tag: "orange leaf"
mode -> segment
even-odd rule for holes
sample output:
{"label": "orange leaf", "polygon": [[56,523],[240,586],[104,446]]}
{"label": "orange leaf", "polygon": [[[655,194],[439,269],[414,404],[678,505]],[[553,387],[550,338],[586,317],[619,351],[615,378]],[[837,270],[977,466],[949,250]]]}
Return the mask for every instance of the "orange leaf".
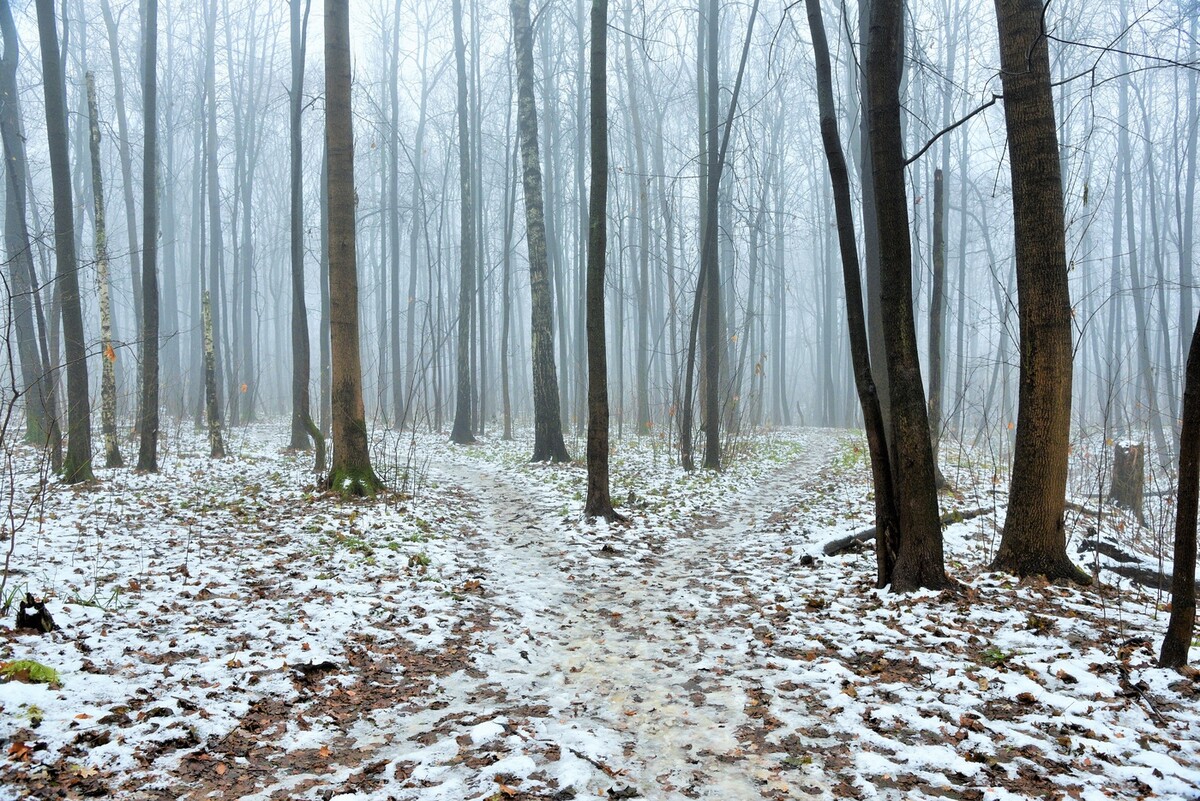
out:
{"label": "orange leaf", "polygon": [[227,772],[227,768],[226,764],[222,762],[218,762],[215,766],[215,770],[218,775],[223,775]]}
{"label": "orange leaf", "polygon": [[111,362],[115,362],[117,358],[116,353],[111,344],[107,344],[105,348],[104,356]]}
{"label": "orange leaf", "polygon": [[498,782],[499,788],[500,793],[506,796],[512,797],[518,794],[518,790],[516,788],[506,785],[502,783]]}
{"label": "orange leaf", "polygon": [[243,382],[240,386],[240,391],[243,395],[244,394],[248,391],[248,384]]}
{"label": "orange leaf", "polygon": [[328,745],[323,745],[319,750],[318,755],[323,759],[327,759],[331,756],[331,751]]}
{"label": "orange leaf", "polygon": [[14,741],[8,750],[8,753],[12,759],[20,761],[29,761],[33,749],[23,741]]}

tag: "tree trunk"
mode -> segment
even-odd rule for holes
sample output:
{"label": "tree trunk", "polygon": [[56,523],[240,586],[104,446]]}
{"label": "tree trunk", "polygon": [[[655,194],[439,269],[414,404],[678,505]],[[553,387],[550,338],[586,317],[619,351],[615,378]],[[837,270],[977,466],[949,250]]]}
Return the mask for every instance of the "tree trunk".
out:
{"label": "tree trunk", "polygon": [[[141,279],[143,302],[140,343],[141,381],[138,470],[157,472],[157,453],[160,397],[159,360],[160,304],[157,273],[159,220],[157,85],[157,36],[158,0],[146,0],[144,43],[143,103],[144,107],[143,218],[142,274]],[[175,296],[169,293],[169,303],[175,303]]]}
{"label": "tree trunk", "polygon": [[324,435],[311,418],[310,387],[311,349],[305,300],[302,150],[301,120],[303,105],[302,98],[308,16],[312,0],[304,0],[304,12],[300,10],[301,0],[290,0],[290,15],[292,82],[289,99],[290,121],[290,246],[292,299],[291,318],[291,341],[293,355],[291,449],[308,450],[310,437],[315,448],[314,471],[323,472],[326,464]]}
{"label": "tree trunk", "polygon": [[1194,326],[1187,360],[1183,396],[1173,564],[1171,612],[1159,659],[1159,666],[1177,668],[1187,664],[1194,628],[1196,608],[1195,591],[1197,510],[1200,499],[1200,321]]}
{"label": "tree trunk", "polygon": [[1072,321],[1067,272],[1063,202],[1047,43],[1043,33],[1043,4],[1038,0],[996,0],[1006,121],[1012,181],[1020,337],[1020,375],[1015,450],[1006,523],[993,568],[1025,575],[1036,574],[1088,583],[1091,579],[1067,558],[1064,513],[1070,426],[1072,371]]}
{"label": "tree trunk", "polygon": [[903,0],[871,0],[866,61],[868,137],[874,183],[874,214],[878,227],[880,252],[880,318],[887,335],[884,351],[891,410],[889,452],[895,485],[895,501],[899,527],[898,548],[890,582],[894,592],[943,587],[949,583],[945,573],[930,433],[921,376],[912,299],[912,264],[902,142],[900,92],[903,45]]}
{"label": "tree trunk", "polygon": [[211,310],[211,293],[207,290],[202,290],[201,306],[203,343],[205,412],[210,446],[210,458],[223,458],[227,455],[222,434],[218,403],[219,388],[217,383],[215,351],[213,345],[213,324]]}
{"label": "tree trunk", "polygon": [[460,251],[459,294],[457,330],[457,384],[454,420],[450,438],[455,444],[469,444],[475,441],[472,422],[473,380],[471,359],[472,321],[475,293],[475,255],[472,160],[470,147],[466,65],[461,0],[452,0],[455,57],[457,69],[457,102],[461,246]]}
{"label": "tree trunk", "polygon": [[94,75],[90,71],[85,74],[89,127],[89,145],[94,211],[94,241],[99,302],[102,360],[101,395],[101,422],[105,448],[107,468],[122,467],[124,463],[119,447],[116,420],[116,388],[115,365],[117,355],[112,344],[112,326],[110,294],[109,262],[105,207],[100,159],[100,131],[96,99]]}
{"label": "tree trunk", "polygon": [[526,236],[529,262],[531,297],[532,363],[535,437],[532,461],[567,462],[570,458],[563,439],[558,378],[554,354],[553,297],[550,280],[537,132],[537,118],[534,93],[532,38],[528,0],[516,0],[512,5],[516,59],[518,107],[518,129],[520,140],[526,215]]}
{"label": "tree trunk", "polygon": [[132,285],[135,317],[140,322],[143,318],[144,272],[141,267],[137,238],[137,225],[129,128],[124,86],[123,71],[121,70],[119,44],[120,40],[117,25],[112,13],[110,0],[101,0],[101,10],[106,28],[114,81],[114,102],[118,126],[118,150],[121,168]]}
{"label": "tree trunk", "polygon": [[939,168],[934,173],[933,231],[932,237],[933,267],[930,292],[929,333],[930,372],[928,409],[936,487],[941,488],[947,485],[941,472],[938,458],[943,422],[943,366],[946,292],[945,287],[945,272],[946,254],[944,176],[943,170]]}
{"label": "tree trunk", "polygon": [[93,480],[90,405],[86,345],[80,294],[69,156],[64,84],[53,0],[35,0],[41,49],[42,72],[54,206],[54,233],[57,268],[57,292],[60,298],[67,369],[67,401],[68,435],[67,450],[63,466],[63,479],[67,484]]}
{"label": "tree trunk", "polygon": [[1143,520],[1143,507],[1145,480],[1145,443],[1121,441],[1114,444],[1113,455],[1113,469],[1110,486],[1109,499],[1114,503],[1134,512],[1139,520]]}
{"label": "tree trunk", "polygon": [[329,255],[330,317],[332,363],[331,397],[332,401],[333,459],[328,481],[331,488],[342,494],[372,495],[382,487],[371,466],[363,397],[359,337],[358,288],[355,233],[355,194],[348,0],[326,0],[325,13],[326,113],[326,136],[328,156],[327,194]]}
{"label": "tree trunk", "polygon": [[608,158],[607,71],[607,0],[592,0],[590,19],[590,158],[591,180],[589,208],[586,322],[588,363],[588,428],[586,454],[588,476],[584,512],[587,517],[601,516],[610,521],[621,519],[611,503],[609,478],[609,417],[605,323],[605,278],[607,234]]}
{"label": "tree trunk", "polygon": [[21,383],[27,418],[26,441],[37,446],[50,446],[53,451],[61,451],[61,438],[50,402],[50,366],[40,352],[34,314],[35,281],[33,260],[26,217],[27,167],[17,80],[19,45],[9,0],[0,0],[0,31],[3,37],[4,52],[0,59],[0,136],[2,140],[6,179],[4,227],[5,245],[9,267],[9,287],[17,339],[17,351],[21,364]]}
{"label": "tree trunk", "polygon": [[876,532],[884,532],[877,540],[877,583],[881,588],[890,582],[899,546],[899,531],[885,427],[871,370],[866,324],[848,171],[838,131],[832,84],[832,73],[826,36],[818,0],[806,0],[808,16],[815,54],[821,133],[833,189],[838,238],[846,300],[847,321],[855,383],[864,421],[875,491]]}

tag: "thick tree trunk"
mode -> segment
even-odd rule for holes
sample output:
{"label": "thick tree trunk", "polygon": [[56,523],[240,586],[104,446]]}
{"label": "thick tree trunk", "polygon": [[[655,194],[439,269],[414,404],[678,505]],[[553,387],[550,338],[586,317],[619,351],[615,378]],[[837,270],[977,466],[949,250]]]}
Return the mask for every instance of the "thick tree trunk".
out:
{"label": "thick tree trunk", "polygon": [[53,0],[37,0],[36,5],[41,53],[43,83],[54,206],[54,233],[57,268],[57,293],[61,304],[63,335],[67,365],[67,403],[68,435],[67,450],[63,466],[63,479],[67,484],[93,480],[90,405],[86,345],[78,276],[78,267],[68,145],[67,122],[62,62],[59,48]]}
{"label": "thick tree trunk", "polygon": [[85,76],[89,126],[89,147],[93,196],[94,239],[100,319],[102,360],[101,395],[101,424],[105,447],[106,468],[125,466],[119,447],[116,420],[116,387],[115,364],[117,356],[112,343],[112,324],[110,294],[109,259],[107,240],[106,214],[100,158],[100,130],[93,73],[87,72]]}
{"label": "thick tree trunk", "polygon": [[558,378],[554,354],[553,301],[550,279],[537,131],[537,117],[534,94],[532,38],[528,0],[514,0],[512,6],[517,86],[517,120],[521,151],[522,176],[526,213],[526,232],[530,277],[535,440],[532,461],[566,462],[570,458],[563,439]]}
{"label": "thick tree trunk", "polygon": [[875,532],[882,532],[877,549],[877,581],[880,588],[890,582],[899,546],[899,532],[892,475],[884,423],[871,370],[858,252],[853,221],[853,210],[848,171],[838,130],[832,85],[832,73],[826,36],[818,0],[806,0],[808,16],[815,54],[821,133],[833,189],[837,229],[846,299],[847,321],[855,383],[864,421],[875,491]]}
{"label": "thick tree trunk", "polygon": [[1187,664],[1193,636],[1196,611],[1196,585],[1195,578],[1197,551],[1197,511],[1200,500],[1200,321],[1194,326],[1187,360],[1183,396],[1173,564],[1171,612],[1159,659],[1159,666],[1177,668]]}
{"label": "thick tree trunk", "polygon": [[878,226],[881,264],[880,281],[880,317],[887,334],[885,350],[891,411],[889,453],[895,486],[895,501],[899,527],[898,548],[890,582],[894,591],[903,592],[923,587],[940,589],[949,583],[945,573],[930,433],[920,368],[912,300],[912,264],[902,142],[900,93],[903,40],[903,0],[871,0],[866,60],[868,136],[875,192],[873,212]]}
{"label": "thick tree trunk", "polygon": [[333,459],[328,481],[331,488],[342,494],[372,495],[383,487],[371,466],[363,397],[359,337],[358,291],[355,232],[355,194],[348,0],[326,0],[325,13],[326,113],[326,137],[328,157],[327,193],[329,257],[330,321],[332,364],[331,397],[332,403]]}
{"label": "thick tree trunk", "polygon": [[450,438],[455,444],[469,444],[475,441],[472,423],[473,381],[471,358],[472,333],[472,315],[475,299],[475,245],[472,162],[470,145],[466,66],[461,0],[452,0],[455,58],[457,69],[457,102],[461,245],[460,249],[459,294],[457,330],[457,384],[454,420]]}
{"label": "thick tree trunk", "polygon": [[1063,202],[1047,43],[1043,33],[1044,8],[1040,0],[996,0],[1006,121],[1012,181],[1020,337],[1020,377],[1015,451],[1005,528],[993,567],[1023,576],[1035,574],[1087,583],[1091,578],[1068,560],[1063,514],[1066,488],[1070,425],[1072,370],[1072,321],[1067,272]]}

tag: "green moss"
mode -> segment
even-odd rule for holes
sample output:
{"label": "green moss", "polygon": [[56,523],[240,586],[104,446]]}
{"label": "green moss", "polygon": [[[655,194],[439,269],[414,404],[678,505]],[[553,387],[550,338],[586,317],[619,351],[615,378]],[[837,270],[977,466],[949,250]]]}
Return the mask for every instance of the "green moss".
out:
{"label": "green moss", "polygon": [[328,487],[345,497],[374,497],[385,487],[370,467],[362,468],[350,468],[340,467],[334,469],[330,474],[328,481]]}
{"label": "green moss", "polygon": [[42,683],[52,685],[61,685],[61,680],[58,672],[54,669],[32,660],[16,660],[8,663],[0,663],[0,676],[5,681],[18,681],[26,683]]}

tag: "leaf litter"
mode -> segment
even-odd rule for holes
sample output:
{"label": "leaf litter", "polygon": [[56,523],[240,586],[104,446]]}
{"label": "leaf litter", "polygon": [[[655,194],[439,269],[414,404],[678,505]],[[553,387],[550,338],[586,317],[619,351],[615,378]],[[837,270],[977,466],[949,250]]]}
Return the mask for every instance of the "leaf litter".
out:
{"label": "leaf litter", "polygon": [[[313,492],[304,456],[278,451],[283,428],[263,424],[238,431],[237,460],[208,461],[201,436],[180,431],[159,476],[109,469],[88,489],[50,488],[39,531],[17,541],[15,590],[48,596],[59,630],[42,636],[0,628],[0,662],[30,660],[57,672],[58,683],[0,683],[0,798],[478,799],[1179,798],[1200,797],[1200,741],[1196,673],[1159,670],[1152,663],[1166,621],[1158,597],[1102,569],[1100,589],[1022,582],[983,569],[1004,502],[986,470],[959,472],[942,511],[996,503],[1000,512],[946,526],[946,553],[958,590],[897,596],[874,589],[871,547],[827,558],[823,544],[871,525],[870,479],[855,437],[808,429],[757,437],[723,474],[682,474],[656,439],[622,445],[613,458],[613,493],[632,520],[625,526],[581,519],[583,465],[528,465],[529,443],[490,440],[465,450],[420,434],[406,447],[427,459],[416,495],[391,493],[375,501],[345,501]],[[383,448],[382,469],[393,479],[412,468]]]}

